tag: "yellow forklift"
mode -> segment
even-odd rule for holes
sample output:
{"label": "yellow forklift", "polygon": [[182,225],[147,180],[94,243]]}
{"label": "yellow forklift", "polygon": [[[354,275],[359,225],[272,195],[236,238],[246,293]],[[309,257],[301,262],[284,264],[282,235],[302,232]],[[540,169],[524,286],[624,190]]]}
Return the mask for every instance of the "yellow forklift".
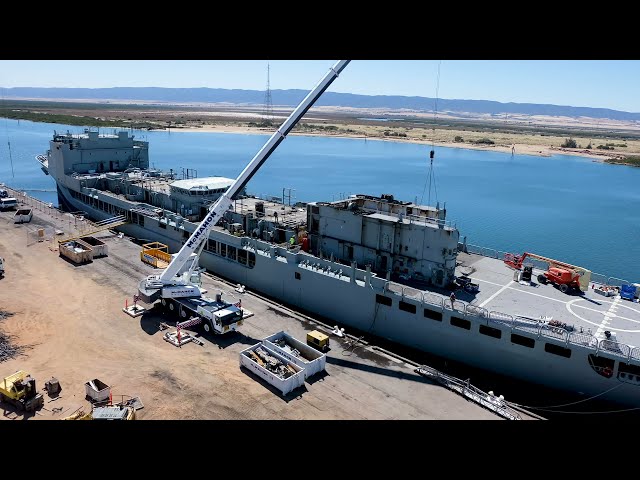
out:
{"label": "yellow forklift", "polygon": [[35,379],[27,373],[23,371],[19,371],[3,379],[2,383],[0,383],[0,402],[4,402],[9,403],[24,411],[34,411],[44,406],[44,398],[41,394],[37,392]]}

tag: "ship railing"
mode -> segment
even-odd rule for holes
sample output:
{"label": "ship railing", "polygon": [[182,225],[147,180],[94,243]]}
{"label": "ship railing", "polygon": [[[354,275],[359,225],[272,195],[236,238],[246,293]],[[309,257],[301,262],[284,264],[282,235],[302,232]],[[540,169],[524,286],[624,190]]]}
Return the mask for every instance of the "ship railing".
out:
{"label": "ship railing", "polygon": [[640,347],[633,347],[630,352],[629,356],[629,360],[633,359],[640,360]]}
{"label": "ship railing", "polygon": [[594,283],[602,285],[608,285],[607,281],[608,277],[606,275],[594,272],[592,272],[591,275],[591,282]]}
{"label": "ship railing", "polygon": [[419,290],[411,287],[404,286],[403,285],[401,294],[404,299],[404,297],[408,298],[417,299],[421,301],[422,291]]}
{"label": "ship railing", "polygon": [[500,251],[492,248],[484,247],[472,244],[467,244],[467,252],[487,257],[499,259],[503,259],[507,252]]}
{"label": "ship railing", "polygon": [[[438,218],[427,217],[416,215],[410,214],[405,217],[413,224],[420,224],[424,225],[429,224],[435,224],[440,226],[447,227],[456,228],[456,223],[452,221],[448,220],[442,220]],[[381,211],[377,211],[377,213],[390,215],[388,212]],[[398,214],[390,214],[396,216]]]}
{"label": "ship railing", "polygon": [[570,332],[567,340],[569,344],[572,344],[591,348],[596,349],[598,345],[598,339],[591,334],[587,334],[578,332]]}
{"label": "ship railing", "polygon": [[463,313],[464,315],[466,312],[466,303],[460,300],[455,300],[453,303],[449,300],[443,300],[444,307],[449,310]]}
{"label": "ship railing", "polygon": [[606,285],[613,286],[620,286],[624,284],[629,285],[632,283],[627,280],[616,277],[609,277],[608,276]]}
{"label": "ship railing", "polygon": [[402,295],[403,286],[390,281],[386,281],[384,285],[383,290],[387,292],[393,293],[397,295]]}
{"label": "ship railing", "polygon": [[596,354],[600,351],[606,351],[607,353],[629,359],[631,354],[631,347],[626,344],[613,341],[606,339],[601,339],[598,343]]}
{"label": "ship railing", "polygon": [[489,314],[488,310],[482,307],[476,305],[468,304],[467,304],[465,308],[465,314],[473,315],[477,316],[481,318],[488,318]]}
{"label": "ship railing", "polygon": [[513,330],[518,330],[536,335],[540,335],[541,322],[534,320],[518,316],[515,316],[511,326]]}
{"label": "ship railing", "polygon": [[514,317],[508,314],[505,314],[501,312],[494,311],[490,311],[487,319],[487,323],[492,322],[508,326],[512,328],[514,324]]}
{"label": "ship railing", "polygon": [[543,324],[540,324],[538,332],[538,336],[543,336],[560,340],[564,343],[568,343],[569,337],[569,332],[565,329],[561,327],[555,327]]}
{"label": "ship railing", "polygon": [[425,303],[439,307],[444,311],[444,297],[438,295],[430,292],[422,291],[422,303],[425,304]]}

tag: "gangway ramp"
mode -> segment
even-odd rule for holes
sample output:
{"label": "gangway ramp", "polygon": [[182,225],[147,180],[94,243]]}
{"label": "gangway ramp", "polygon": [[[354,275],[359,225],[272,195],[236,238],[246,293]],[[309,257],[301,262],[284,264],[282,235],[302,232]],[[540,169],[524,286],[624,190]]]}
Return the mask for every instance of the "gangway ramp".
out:
{"label": "gangway ramp", "polygon": [[79,230],[79,232],[58,241],[59,244],[84,237],[93,235],[97,233],[112,229],[125,224],[129,222],[123,214],[97,222],[90,222],[86,228]]}

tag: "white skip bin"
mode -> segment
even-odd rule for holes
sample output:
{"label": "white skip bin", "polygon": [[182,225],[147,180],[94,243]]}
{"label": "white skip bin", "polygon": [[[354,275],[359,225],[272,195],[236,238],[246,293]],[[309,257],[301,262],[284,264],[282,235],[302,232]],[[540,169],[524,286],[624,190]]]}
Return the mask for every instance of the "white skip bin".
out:
{"label": "white skip bin", "polygon": [[94,258],[106,256],[108,255],[108,247],[106,243],[94,237],[90,236],[86,236],[77,240],[77,242],[92,249],[92,257]]}
{"label": "white skip bin", "polygon": [[86,396],[94,401],[99,402],[105,401],[109,399],[111,389],[108,385],[96,378],[85,383]]}
{"label": "white skip bin", "polygon": [[269,349],[273,350],[286,358],[291,362],[304,369],[305,380],[315,374],[325,370],[326,362],[326,355],[295,338],[283,331],[282,331],[265,338],[263,342]]}
{"label": "white skip bin", "polygon": [[14,223],[29,223],[32,219],[32,209],[30,208],[20,208],[22,209],[18,209],[14,215]]}
{"label": "white skip bin", "polygon": [[[285,395],[304,384],[305,377],[303,369],[297,365],[291,363],[284,357],[263,344],[259,343],[240,352],[240,364],[279,390]],[[274,368],[276,364],[279,371]]]}

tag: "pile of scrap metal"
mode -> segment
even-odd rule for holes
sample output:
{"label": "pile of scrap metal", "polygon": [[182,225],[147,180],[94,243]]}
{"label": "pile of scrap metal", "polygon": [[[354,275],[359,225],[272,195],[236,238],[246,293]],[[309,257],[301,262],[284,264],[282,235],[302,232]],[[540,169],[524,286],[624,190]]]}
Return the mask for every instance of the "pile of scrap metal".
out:
{"label": "pile of scrap metal", "polygon": [[264,348],[258,347],[253,351],[249,352],[253,359],[260,365],[274,374],[285,379],[296,373],[296,372],[290,365],[286,365],[278,359],[269,354]]}
{"label": "pile of scrap metal", "polygon": [[274,339],[273,342],[276,345],[284,349],[288,349],[288,350],[293,356],[298,357],[300,356],[300,351],[287,343],[284,338],[280,338],[282,339]]}

